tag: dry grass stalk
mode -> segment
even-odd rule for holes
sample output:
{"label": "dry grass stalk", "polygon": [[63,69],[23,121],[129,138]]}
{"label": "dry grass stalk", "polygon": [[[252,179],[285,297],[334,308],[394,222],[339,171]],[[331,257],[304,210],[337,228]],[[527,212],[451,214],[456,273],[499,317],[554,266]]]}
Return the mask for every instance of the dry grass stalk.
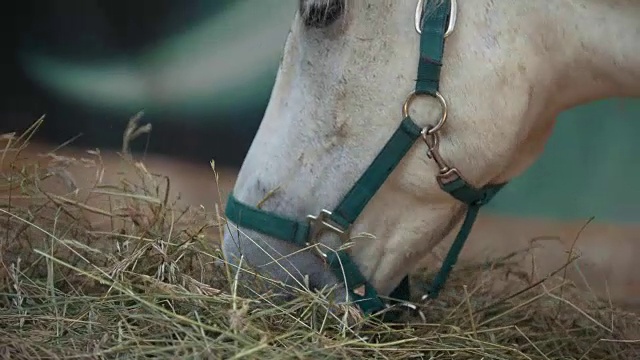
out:
{"label": "dry grass stalk", "polygon": [[[621,311],[579,292],[559,276],[563,269],[532,285],[522,275],[517,291],[496,295],[491,283],[515,273],[504,258],[492,264],[456,270],[440,300],[420,306],[422,317],[408,313],[403,324],[383,324],[353,316],[355,323],[348,327],[326,296],[299,290],[297,299],[283,303],[264,289],[264,280],[257,277],[255,284],[239,284],[226,267],[215,265],[223,259],[217,243],[225,221],[218,214],[208,214],[199,209],[182,209],[169,202],[170,180],[150,173],[127,154],[123,154],[123,166],[133,166],[139,174],[139,182],[104,186],[99,151],[88,152],[88,159],[62,158],[53,153],[44,155],[53,160],[47,168],[20,161],[20,154],[39,123],[22,135],[9,134],[2,137],[0,190],[0,357],[14,359],[57,358],[138,358],[145,357],[180,358],[307,359],[311,358],[396,359],[640,359],[639,316]],[[95,168],[95,187],[80,190],[66,169],[71,163]],[[43,182],[60,181],[60,192],[43,191]],[[427,282],[430,275],[416,275],[413,282]],[[127,136],[140,133],[134,125],[127,128]],[[99,197],[102,206],[92,205]]]}

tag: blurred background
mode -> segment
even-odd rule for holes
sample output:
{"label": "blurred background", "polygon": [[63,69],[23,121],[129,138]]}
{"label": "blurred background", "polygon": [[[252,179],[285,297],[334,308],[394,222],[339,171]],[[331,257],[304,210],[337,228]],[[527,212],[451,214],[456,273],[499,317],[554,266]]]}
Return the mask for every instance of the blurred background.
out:
{"label": "blurred background", "polygon": [[[225,168],[237,169],[241,164],[263,115],[275,77],[283,45],[296,9],[297,0],[153,0],[124,1],[120,0],[25,0],[4,6],[1,35],[5,52],[0,69],[4,94],[1,101],[0,133],[24,130],[45,113],[45,121],[36,138],[44,142],[58,144],[77,136],[72,145],[85,148],[120,149],[124,127],[130,117],[141,110],[146,111],[142,121],[152,123],[151,136],[136,140],[134,149],[205,166],[212,159]],[[608,99],[583,106],[562,114],[542,158],[528,171],[508,186],[486,210],[494,213],[565,219],[585,219],[592,216],[605,221],[626,223],[640,220],[640,192],[633,187],[640,182],[640,143],[636,140],[640,130],[640,100]]]}

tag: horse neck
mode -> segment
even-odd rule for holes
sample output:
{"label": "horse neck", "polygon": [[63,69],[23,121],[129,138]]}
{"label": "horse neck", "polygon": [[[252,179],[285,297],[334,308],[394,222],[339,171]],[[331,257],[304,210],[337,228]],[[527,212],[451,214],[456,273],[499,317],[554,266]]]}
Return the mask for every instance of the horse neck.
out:
{"label": "horse neck", "polygon": [[559,0],[557,1],[536,2],[544,9],[545,18],[543,25],[547,32],[543,34],[554,40],[554,46],[543,55],[549,58],[549,62],[556,73],[551,75],[550,96],[558,111],[564,110],[583,103],[614,96],[640,96],[640,21],[640,0]]}

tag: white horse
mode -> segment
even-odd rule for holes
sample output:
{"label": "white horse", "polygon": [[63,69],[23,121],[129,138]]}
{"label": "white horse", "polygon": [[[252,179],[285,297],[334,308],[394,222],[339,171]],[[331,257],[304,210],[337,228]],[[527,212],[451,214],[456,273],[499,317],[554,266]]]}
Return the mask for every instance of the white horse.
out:
{"label": "white horse", "polygon": [[[470,224],[460,226],[461,218],[475,207],[474,201],[460,201],[446,191],[446,181],[465,179],[468,186],[479,189],[505,183],[525,171],[541,153],[560,111],[607,96],[640,96],[640,0],[459,1],[416,1],[401,0],[300,0],[267,110],[239,174],[227,211],[229,221],[222,248],[228,261],[237,265],[241,260],[282,282],[320,288],[337,285],[337,295],[352,300],[389,295],[439,242],[457,228],[468,232]],[[406,115],[423,129],[378,190],[368,194],[359,187],[349,196],[365,198],[362,213],[354,209],[355,219],[337,220],[332,212],[323,210],[336,208],[393,135]],[[437,81],[432,96],[408,96],[416,87],[416,68]],[[333,256],[341,245],[336,238],[351,245],[338,256]],[[439,42],[445,44],[438,78]],[[346,270],[342,276],[334,270],[336,261]]]}

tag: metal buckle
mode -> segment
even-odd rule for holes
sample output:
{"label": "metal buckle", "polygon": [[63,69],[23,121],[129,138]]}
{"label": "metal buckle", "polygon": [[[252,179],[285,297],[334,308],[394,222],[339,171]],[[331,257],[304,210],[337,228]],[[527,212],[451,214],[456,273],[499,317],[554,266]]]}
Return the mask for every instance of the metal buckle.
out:
{"label": "metal buckle", "polygon": [[337,235],[343,245],[344,244],[350,241],[349,234],[350,226],[344,229],[330,220],[332,213],[326,209],[322,209],[320,213],[316,216],[311,215],[307,215],[306,219],[309,221],[310,227],[310,232],[307,244],[309,246],[313,246],[316,252],[321,258],[326,259],[328,255],[320,249],[320,246],[327,246],[318,242],[319,235],[327,231],[331,232]]}
{"label": "metal buckle", "polygon": [[[450,0],[450,13],[446,31],[445,30],[444,38],[447,38],[454,30],[457,18],[457,0]],[[414,22],[415,28],[418,34],[422,34],[422,19],[424,3],[424,0],[418,0],[418,3],[416,9]]]}

